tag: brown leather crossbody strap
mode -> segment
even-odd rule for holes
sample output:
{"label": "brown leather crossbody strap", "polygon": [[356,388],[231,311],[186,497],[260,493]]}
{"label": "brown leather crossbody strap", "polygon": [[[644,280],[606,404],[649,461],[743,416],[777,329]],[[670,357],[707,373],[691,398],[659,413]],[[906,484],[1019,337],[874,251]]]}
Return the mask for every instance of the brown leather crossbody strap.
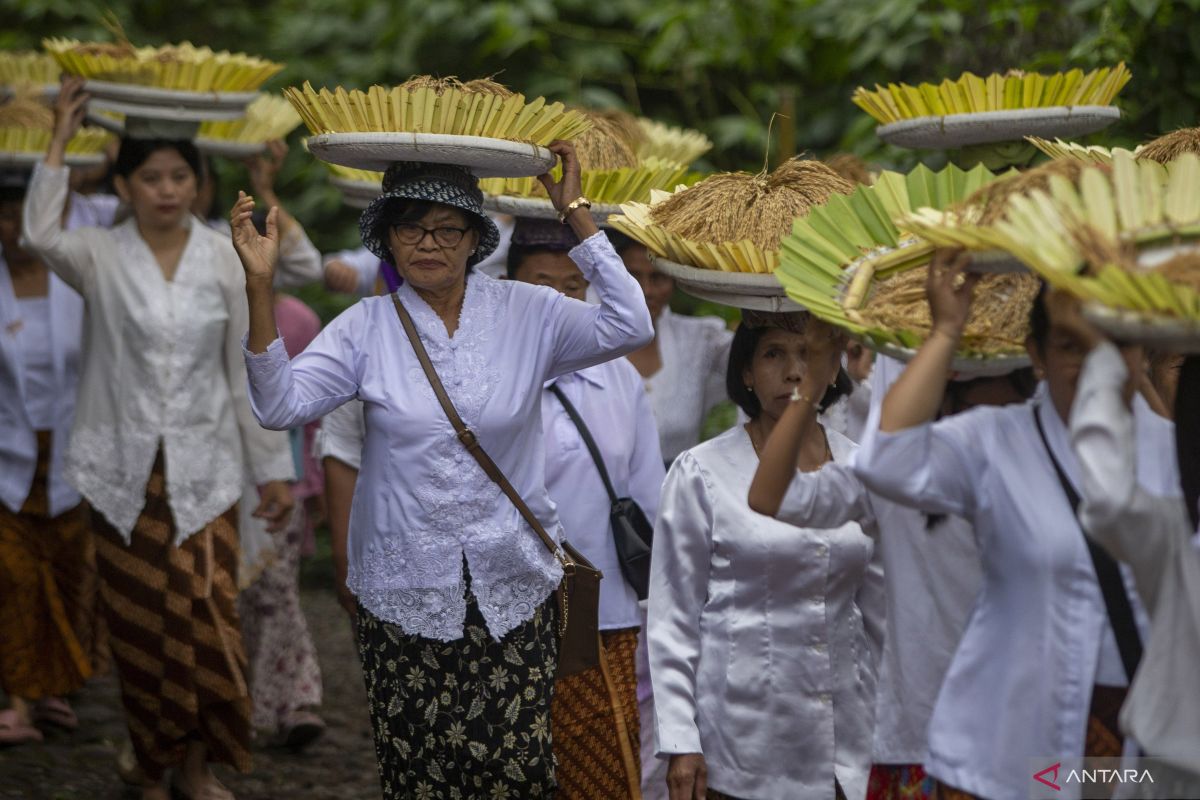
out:
{"label": "brown leather crossbody strap", "polygon": [[500,469],[482,447],[473,431],[468,428],[456,410],[443,385],[431,361],[410,315],[395,293],[392,297],[398,316],[437,399],[455,430],[459,439],[491,480],[495,482],[550,551],[567,570],[574,565],[548,533]]}

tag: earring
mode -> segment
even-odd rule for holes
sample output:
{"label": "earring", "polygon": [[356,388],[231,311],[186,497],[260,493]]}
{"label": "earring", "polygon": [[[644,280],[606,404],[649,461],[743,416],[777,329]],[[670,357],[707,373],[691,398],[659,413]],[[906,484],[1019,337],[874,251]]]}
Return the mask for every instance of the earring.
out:
{"label": "earring", "polygon": [[754,390],[753,386],[750,385],[746,385],[745,387],[747,391],[753,394]]}

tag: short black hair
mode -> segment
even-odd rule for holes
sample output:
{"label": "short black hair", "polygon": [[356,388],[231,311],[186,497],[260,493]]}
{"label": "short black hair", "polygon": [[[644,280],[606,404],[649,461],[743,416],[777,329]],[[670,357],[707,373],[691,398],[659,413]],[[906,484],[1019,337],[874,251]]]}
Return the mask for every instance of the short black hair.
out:
{"label": "short black hair", "polygon": [[[751,364],[758,345],[764,335],[773,328],[767,326],[755,327],[740,324],[735,332],[730,348],[730,353],[726,376],[726,390],[730,400],[736,404],[750,419],[756,419],[762,412],[762,407],[757,395],[750,391],[744,382],[744,373]],[[834,383],[825,392],[818,405],[818,411],[824,412],[842,397],[849,394],[853,389],[853,383],[843,368],[839,367],[838,373]]]}
{"label": "short black hair", "polygon": [[[417,223],[435,208],[442,205],[434,202],[407,198],[391,198],[379,216],[379,220],[371,234],[374,239],[383,243],[386,249],[389,238],[389,230],[396,225],[403,224]],[[484,232],[482,221],[477,215],[457,207],[447,205],[446,208],[461,212],[467,221],[468,227],[482,237]],[[471,255],[467,261],[467,274],[471,273],[474,267],[481,259],[476,255]]]}
{"label": "short black hair", "polygon": [[1046,301],[1049,291],[1048,283],[1041,280],[1039,290],[1031,307],[1030,316],[1030,337],[1039,353],[1044,353],[1049,336],[1050,322]]}
{"label": "short black hair", "polygon": [[153,139],[142,139],[122,137],[117,157],[113,165],[113,174],[127,178],[147,161],[154,153],[164,149],[175,149],[192,170],[197,182],[201,180],[202,172],[201,154],[195,144],[187,140]]}
{"label": "short black hair", "polygon": [[29,181],[31,177],[31,171],[27,169],[0,169],[0,202],[6,203],[11,202],[23,203],[27,190]]}

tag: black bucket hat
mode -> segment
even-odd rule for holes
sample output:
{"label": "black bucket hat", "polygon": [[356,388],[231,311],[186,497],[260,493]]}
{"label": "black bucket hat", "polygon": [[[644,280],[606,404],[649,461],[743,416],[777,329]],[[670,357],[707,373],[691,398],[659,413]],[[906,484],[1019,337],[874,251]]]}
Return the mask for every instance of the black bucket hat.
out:
{"label": "black bucket hat", "polygon": [[483,197],[476,177],[465,168],[453,165],[418,162],[396,162],[390,165],[382,181],[383,192],[361,214],[359,224],[363,245],[372,253],[381,259],[391,261],[393,256],[387,245],[387,221],[392,215],[394,206],[400,201],[417,201],[441,204],[457,208],[474,217],[479,226],[480,240],[476,251],[468,260],[468,266],[472,266],[487,258],[500,244],[500,234],[495,224],[485,214],[482,207]]}

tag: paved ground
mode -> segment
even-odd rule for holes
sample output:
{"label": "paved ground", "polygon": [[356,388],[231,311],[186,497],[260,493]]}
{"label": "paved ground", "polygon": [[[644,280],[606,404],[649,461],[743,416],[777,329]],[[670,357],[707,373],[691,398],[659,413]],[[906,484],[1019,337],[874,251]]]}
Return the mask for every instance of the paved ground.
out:
{"label": "paved ground", "polygon": [[[377,800],[380,794],[361,675],[347,619],[330,590],[305,589],[302,597],[320,656],[325,688],[323,716],[329,725],[326,735],[301,755],[261,747],[256,750],[253,772],[245,776],[221,771],[221,778],[240,800]],[[138,792],[126,789],[114,770],[115,755],[124,732],[115,678],[111,673],[92,682],[74,701],[82,724],[75,734],[49,732],[44,744],[0,750],[0,798],[28,800],[124,800],[138,797]]]}

